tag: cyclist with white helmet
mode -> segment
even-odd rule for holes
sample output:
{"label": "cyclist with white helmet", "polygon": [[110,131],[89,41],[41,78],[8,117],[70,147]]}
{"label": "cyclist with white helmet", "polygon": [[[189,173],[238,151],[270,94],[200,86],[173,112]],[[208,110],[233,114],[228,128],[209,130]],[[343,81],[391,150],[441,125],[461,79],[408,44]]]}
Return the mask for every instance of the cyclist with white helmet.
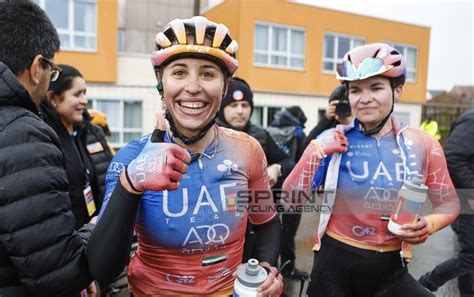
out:
{"label": "cyclist with white helmet", "polygon": [[[135,193],[143,195],[136,226],[139,246],[128,268],[129,287],[134,296],[227,296],[232,294],[235,271],[242,261],[244,240],[247,219],[257,226],[257,257],[261,265],[269,270],[268,279],[259,287],[259,296],[277,296],[283,286],[275,267],[279,249],[280,223],[275,211],[273,198],[254,199],[253,190],[262,190],[270,193],[264,153],[258,142],[246,134],[217,126],[214,122],[222,99],[226,93],[230,79],[239,65],[235,57],[238,46],[224,25],[214,23],[201,16],[184,20],[175,19],[161,32],[157,34],[155,42],[156,46],[151,58],[164,108],[164,118],[158,124],[159,128],[151,134],[131,142],[119,151],[110,165],[106,180],[107,186],[104,204],[106,204],[123,170]],[[242,209],[239,198],[243,192],[248,199],[247,209]],[[149,183],[162,185],[154,191],[149,191]]]}
{"label": "cyclist with white helmet", "polygon": [[[309,193],[323,183],[325,191],[323,204],[328,211],[322,212],[315,237],[315,254],[310,284],[308,290],[309,296],[339,297],[398,296],[435,296],[419,285],[407,270],[406,264],[411,255],[409,245],[424,243],[429,235],[446,226],[456,218],[459,212],[459,202],[447,170],[446,161],[440,144],[430,136],[418,129],[399,123],[392,115],[394,104],[401,96],[405,80],[406,67],[403,56],[395,49],[387,44],[375,43],[353,48],[346,54],[337,69],[337,78],[347,86],[349,100],[355,120],[348,125],[341,125],[323,133],[310,143],[300,160],[285,182],[283,188],[290,191]],[[411,179],[415,173],[422,174],[424,183],[429,187],[429,198],[433,207],[431,212],[415,223],[402,225],[402,233],[395,235],[387,230],[387,217],[392,211],[398,192],[404,181]]]}

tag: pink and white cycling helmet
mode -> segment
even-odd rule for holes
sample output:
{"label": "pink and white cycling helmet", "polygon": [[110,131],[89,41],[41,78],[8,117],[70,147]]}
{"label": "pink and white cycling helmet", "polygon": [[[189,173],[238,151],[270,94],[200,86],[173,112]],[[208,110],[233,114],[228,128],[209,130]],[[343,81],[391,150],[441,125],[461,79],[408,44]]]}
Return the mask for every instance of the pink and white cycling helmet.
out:
{"label": "pink and white cycling helmet", "polygon": [[235,72],[239,64],[235,57],[238,48],[238,44],[230,35],[229,31],[225,25],[215,23],[202,16],[195,16],[189,19],[176,19],[170,22],[163,31],[158,33],[155,40],[155,51],[152,52],[151,60],[154,67],[157,68],[170,61],[170,59],[180,56],[203,56],[203,58],[209,58],[218,62],[227,71],[230,76]]}
{"label": "pink and white cycling helmet", "polygon": [[343,58],[343,62],[337,66],[337,79],[341,81],[351,81],[360,80],[379,75],[390,78],[398,78],[406,75],[406,65],[404,57],[400,54],[398,50],[387,44],[381,43],[373,43],[356,47],[348,51]]}

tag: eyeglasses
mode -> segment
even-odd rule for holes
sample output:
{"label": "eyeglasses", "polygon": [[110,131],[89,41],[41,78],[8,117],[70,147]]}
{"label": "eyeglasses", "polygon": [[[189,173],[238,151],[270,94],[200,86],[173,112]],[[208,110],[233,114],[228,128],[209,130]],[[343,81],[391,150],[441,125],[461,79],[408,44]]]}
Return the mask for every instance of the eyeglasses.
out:
{"label": "eyeglasses", "polygon": [[357,68],[355,66],[351,61],[345,61],[337,65],[337,79],[340,80],[350,81],[361,80],[384,73],[393,67],[393,65],[384,65],[384,61],[379,58],[364,58]]}
{"label": "eyeglasses", "polygon": [[51,67],[51,76],[50,80],[51,82],[55,82],[58,78],[62,70],[60,67],[50,60],[44,57],[42,57],[42,61],[43,61],[48,65]]}

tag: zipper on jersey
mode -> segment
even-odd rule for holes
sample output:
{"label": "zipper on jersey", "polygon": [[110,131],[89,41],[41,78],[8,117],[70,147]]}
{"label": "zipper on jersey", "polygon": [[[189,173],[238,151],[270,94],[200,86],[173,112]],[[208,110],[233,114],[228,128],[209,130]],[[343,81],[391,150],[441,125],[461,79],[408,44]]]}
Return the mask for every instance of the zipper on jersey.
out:
{"label": "zipper on jersey", "polygon": [[202,159],[201,161],[202,156],[201,154],[197,160],[198,162],[198,166],[200,170],[203,170],[203,166],[204,168],[203,164]]}

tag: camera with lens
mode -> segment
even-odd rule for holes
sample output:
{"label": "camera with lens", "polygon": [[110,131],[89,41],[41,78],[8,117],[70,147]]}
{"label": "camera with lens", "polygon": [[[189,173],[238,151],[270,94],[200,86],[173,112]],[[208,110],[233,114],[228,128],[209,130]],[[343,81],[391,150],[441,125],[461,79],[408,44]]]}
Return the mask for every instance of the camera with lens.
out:
{"label": "camera with lens", "polygon": [[339,100],[339,103],[336,105],[335,112],[339,119],[344,119],[350,116],[351,114],[351,107],[348,99],[347,96],[343,95]]}

